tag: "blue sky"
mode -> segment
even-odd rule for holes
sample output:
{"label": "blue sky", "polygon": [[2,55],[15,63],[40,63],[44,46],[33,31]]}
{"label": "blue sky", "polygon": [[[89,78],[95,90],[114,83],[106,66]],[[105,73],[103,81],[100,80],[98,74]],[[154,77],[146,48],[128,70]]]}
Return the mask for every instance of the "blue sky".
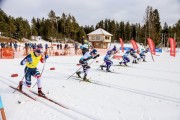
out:
{"label": "blue sky", "polygon": [[153,9],[158,9],[160,16],[160,20],[162,24],[163,25],[166,21],[168,25],[172,25],[176,23],[180,18],[180,0],[89,0],[91,1],[83,0],[1,0],[0,5],[1,9],[5,11],[8,15],[10,15],[14,17],[18,17],[20,16],[26,19],[30,22],[33,17],[40,18],[44,17],[47,18],[49,13],[51,9],[52,10],[56,13],[57,16],[61,16],[64,11],[65,14],[69,14],[69,13],[75,17],[77,21],[80,25],[94,25],[101,20],[104,20],[105,18],[112,19],[119,21],[123,21],[127,22],[128,21],[131,23],[139,23],[143,24],[143,17],[145,13],[145,9],[146,9],[148,5],[153,7]]}

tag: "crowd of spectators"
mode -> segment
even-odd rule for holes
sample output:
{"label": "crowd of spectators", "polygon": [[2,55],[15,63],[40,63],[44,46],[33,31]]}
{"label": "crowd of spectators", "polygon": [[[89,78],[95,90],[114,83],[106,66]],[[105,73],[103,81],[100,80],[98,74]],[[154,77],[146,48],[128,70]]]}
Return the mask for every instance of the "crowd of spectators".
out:
{"label": "crowd of spectators", "polygon": [[18,47],[18,46],[17,42],[1,42],[0,45],[1,48],[14,48],[16,52]]}

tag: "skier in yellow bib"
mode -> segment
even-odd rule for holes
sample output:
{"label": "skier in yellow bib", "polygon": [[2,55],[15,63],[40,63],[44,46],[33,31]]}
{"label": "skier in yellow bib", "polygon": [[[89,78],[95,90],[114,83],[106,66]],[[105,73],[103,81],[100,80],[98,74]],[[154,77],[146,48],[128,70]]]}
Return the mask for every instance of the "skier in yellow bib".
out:
{"label": "skier in yellow bib", "polygon": [[20,81],[19,84],[19,90],[22,91],[22,86],[24,85],[28,87],[31,87],[31,76],[35,77],[37,79],[38,93],[39,96],[45,96],[45,95],[42,91],[41,81],[41,77],[40,73],[37,68],[37,66],[40,60],[43,64],[48,57],[48,55],[44,55],[46,56],[43,58],[41,49],[38,49],[34,52],[32,52],[23,59],[20,64],[22,65],[26,64],[26,66],[24,70],[25,74],[25,81]]}

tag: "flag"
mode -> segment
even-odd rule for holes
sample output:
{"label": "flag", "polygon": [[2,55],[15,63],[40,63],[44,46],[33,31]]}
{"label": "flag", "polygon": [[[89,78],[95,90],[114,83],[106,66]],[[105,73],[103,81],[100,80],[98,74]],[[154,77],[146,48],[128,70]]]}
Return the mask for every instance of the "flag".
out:
{"label": "flag", "polygon": [[138,50],[138,48],[137,44],[135,40],[130,40],[130,41],[132,45],[134,50]]}
{"label": "flag", "polygon": [[176,43],[174,39],[173,38],[169,38],[168,40],[170,44],[170,56],[174,56],[175,58],[176,52]]}
{"label": "flag", "polygon": [[155,55],[155,46],[153,40],[149,38],[147,38],[149,47],[150,49],[151,54],[154,55]]}
{"label": "flag", "polygon": [[124,52],[124,43],[122,39],[120,38],[119,38],[122,50],[123,54]]}

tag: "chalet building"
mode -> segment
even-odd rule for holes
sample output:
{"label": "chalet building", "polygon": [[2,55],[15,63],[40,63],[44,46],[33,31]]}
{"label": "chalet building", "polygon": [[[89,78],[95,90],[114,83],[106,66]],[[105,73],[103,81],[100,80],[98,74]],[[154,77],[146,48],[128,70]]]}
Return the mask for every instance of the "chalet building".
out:
{"label": "chalet building", "polygon": [[91,42],[94,47],[94,48],[98,48],[107,49],[108,47],[108,43],[111,43],[111,36],[113,36],[113,35],[104,30],[100,28],[86,35],[88,36],[89,42]]}

